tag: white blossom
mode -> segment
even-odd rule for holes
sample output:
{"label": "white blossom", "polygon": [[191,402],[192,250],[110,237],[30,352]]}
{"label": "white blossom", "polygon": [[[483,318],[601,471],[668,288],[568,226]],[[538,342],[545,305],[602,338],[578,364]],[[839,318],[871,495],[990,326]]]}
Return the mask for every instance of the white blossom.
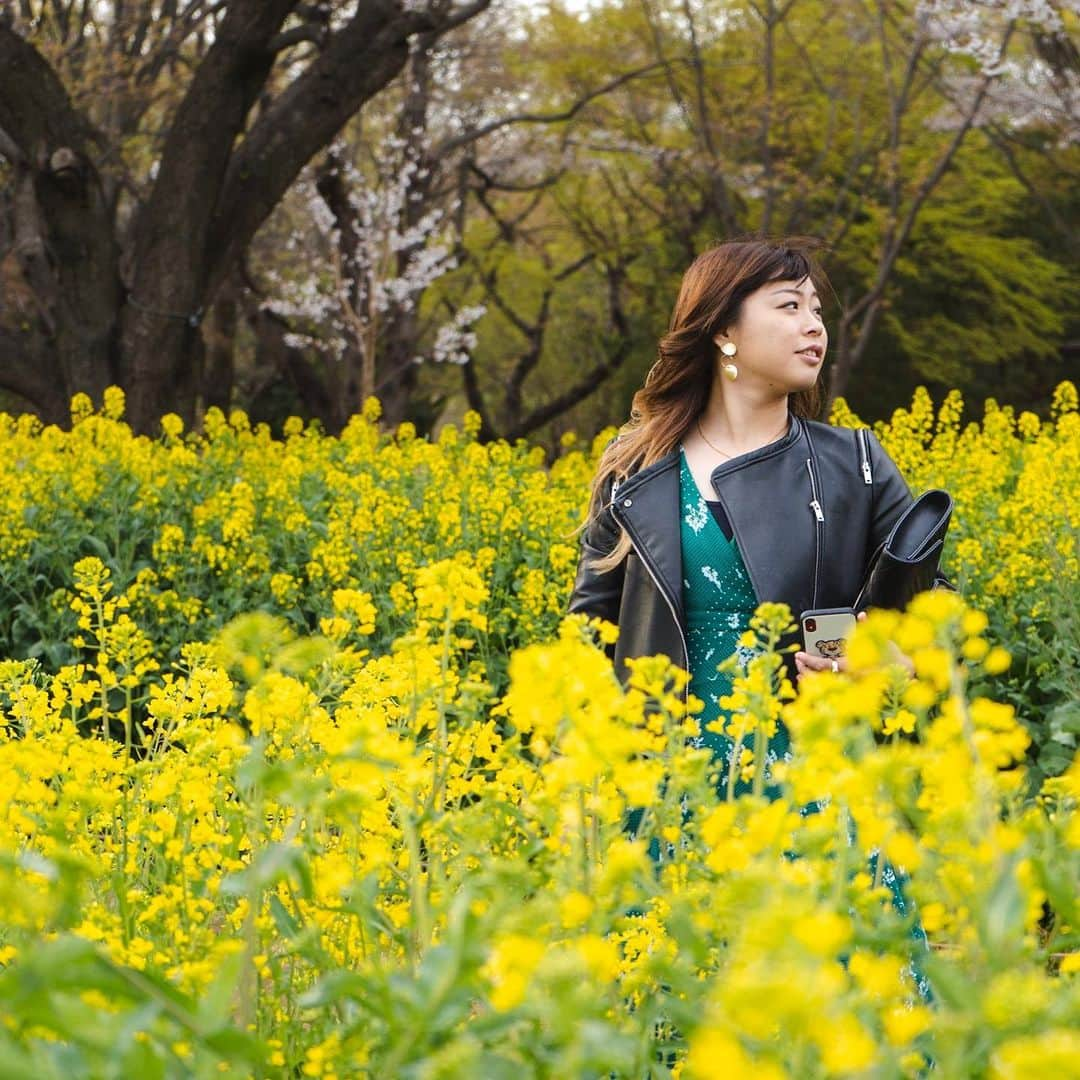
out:
{"label": "white blossom", "polygon": [[[394,134],[379,142],[380,151],[373,170],[364,174],[341,146],[336,147],[337,173],[353,216],[349,266],[340,265],[340,222],[319,193],[313,177],[305,173],[294,189],[310,226],[286,238],[286,249],[309,256],[310,272],[286,283],[278,274],[269,274],[276,297],[266,305],[293,325],[286,342],[294,348],[313,348],[341,358],[349,347],[363,354],[378,347],[378,329],[415,310],[425,290],[457,265],[446,220],[458,208],[455,199],[426,209],[415,221],[412,198],[425,198],[420,183],[429,173],[418,161],[415,148]],[[477,339],[469,327],[485,313],[483,307],[463,307],[446,326],[436,328],[430,358],[438,362],[466,363]],[[426,362],[422,354],[414,362]]]}
{"label": "white blossom", "polygon": [[1080,0],[1060,0],[1057,5],[1046,0],[920,0],[916,7],[916,16],[930,37],[952,51],[967,54],[977,59],[986,74],[996,74],[1000,62],[1000,29],[1009,23],[1020,22],[1046,33],[1060,32],[1064,28],[1057,7],[1080,14]]}
{"label": "white blossom", "polygon": [[432,359],[437,362],[444,362],[461,365],[467,363],[477,343],[477,335],[469,328],[486,313],[487,308],[483,305],[474,305],[459,308],[450,323],[445,324],[438,330],[432,353]]}
{"label": "white blossom", "polygon": [[1064,146],[1080,140],[1080,81],[1074,71],[1054,71],[1044,60],[1027,55],[1022,62],[1003,54],[1007,26],[1013,25],[1045,35],[1065,32],[1060,14],[1064,9],[1080,15],[1080,0],[1060,0],[1055,4],[1042,0],[921,0],[916,9],[919,21],[928,37],[952,52],[974,58],[979,66],[979,75],[955,74],[949,78],[956,106],[945,108],[929,123],[933,129],[949,129],[962,122],[963,103],[982,90],[986,78],[992,80],[985,89],[984,99],[975,120],[976,126],[992,121],[1015,130],[1037,124],[1057,128],[1059,145]]}

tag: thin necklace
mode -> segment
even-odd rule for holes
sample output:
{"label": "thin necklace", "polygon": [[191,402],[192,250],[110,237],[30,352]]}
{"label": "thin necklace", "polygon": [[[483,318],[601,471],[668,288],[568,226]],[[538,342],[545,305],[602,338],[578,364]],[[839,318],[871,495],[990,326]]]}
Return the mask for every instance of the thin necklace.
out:
{"label": "thin necklace", "polygon": [[[701,425],[699,416],[696,421],[699,433],[708,446],[717,453],[726,458],[730,459],[737,455],[730,454],[720,449],[706,437]],[[763,445],[767,445],[776,439],[779,435],[785,431],[788,426],[788,419],[786,418],[783,426],[770,438]],[[751,451],[745,451],[742,453],[747,453]]]}

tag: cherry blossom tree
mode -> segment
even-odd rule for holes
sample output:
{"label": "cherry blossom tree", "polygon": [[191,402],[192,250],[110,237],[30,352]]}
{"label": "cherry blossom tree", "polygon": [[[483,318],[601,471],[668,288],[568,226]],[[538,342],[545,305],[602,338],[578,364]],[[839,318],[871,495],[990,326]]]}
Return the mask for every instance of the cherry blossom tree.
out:
{"label": "cherry blossom tree", "polygon": [[[589,104],[655,69],[651,64],[616,73],[579,90],[563,105],[544,110],[521,109],[530,96],[503,76],[499,56],[511,52],[522,28],[519,12],[489,12],[452,38],[416,37],[403,75],[381,105],[350,126],[323,159],[307,168],[282,210],[281,244],[289,258],[276,258],[275,248],[258,244],[259,265],[252,268],[253,290],[260,302],[252,320],[264,346],[259,378],[287,377],[305,409],[335,431],[372,394],[379,397],[387,424],[412,416],[433,420],[429,401],[416,390],[422,364],[461,366],[472,406],[480,405],[475,371],[476,325],[492,304],[483,277],[464,275],[463,281],[433,300],[432,287],[479,254],[467,237],[473,218],[493,213],[492,201],[501,192],[543,197],[562,175],[560,149],[568,122]],[[483,436],[533,431],[521,399],[523,373],[508,380],[509,409],[491,424],[486,409]],[[543,415],[554,416],[588,392],[584,387],[577,396]]]}

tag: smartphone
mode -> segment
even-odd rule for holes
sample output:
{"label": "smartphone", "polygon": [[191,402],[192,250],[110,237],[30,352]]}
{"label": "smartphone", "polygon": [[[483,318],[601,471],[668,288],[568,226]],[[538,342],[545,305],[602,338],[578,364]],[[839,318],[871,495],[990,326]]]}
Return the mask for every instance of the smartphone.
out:
{"label": "smartphone", "polygon": [[806,610],[800,615],[804,652],[831,660],[839,659],[846,655],[846,640],[854,630],[857,622],[854,609],[849,607]]}

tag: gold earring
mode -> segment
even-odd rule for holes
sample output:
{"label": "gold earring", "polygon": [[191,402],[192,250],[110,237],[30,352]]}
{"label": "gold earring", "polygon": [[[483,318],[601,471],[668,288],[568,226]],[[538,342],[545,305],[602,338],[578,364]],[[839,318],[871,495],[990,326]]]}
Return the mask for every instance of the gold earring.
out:
{"label": "gold earring", "polygon": [[[738,376],[738,368],[733,362],[729,362],[722,365],[722,370],[725,376],[731,381],[735,381]],[[720,351],[724,356],[732,357],[737,353],[737,348],[734,343],[729,341],[720,346]]]}

